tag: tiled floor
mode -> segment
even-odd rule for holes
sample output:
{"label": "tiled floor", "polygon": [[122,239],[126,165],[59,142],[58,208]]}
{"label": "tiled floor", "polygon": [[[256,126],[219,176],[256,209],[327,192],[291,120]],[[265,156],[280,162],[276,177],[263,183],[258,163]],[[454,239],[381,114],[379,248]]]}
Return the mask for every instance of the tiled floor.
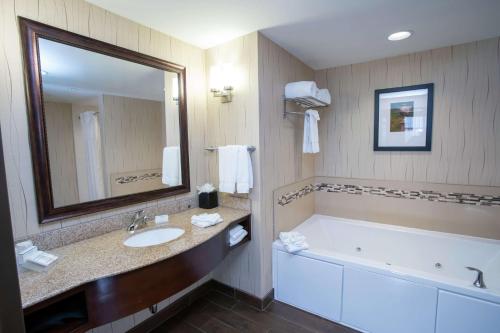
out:
{"label": "tiled floor", "polygon": [[306,333],[317,332],[340,333],[359,333],[356,331],[323,319],[279,302],[272,302],[265,311],[260,311],[244,303],[217,291],[211,291],[206,297],[199,300],[176,316],[169,320],[153,331],[153,333],[175,332],[184,333],[204,333],[263,332],[273,332],[292,333],[301,332]]}

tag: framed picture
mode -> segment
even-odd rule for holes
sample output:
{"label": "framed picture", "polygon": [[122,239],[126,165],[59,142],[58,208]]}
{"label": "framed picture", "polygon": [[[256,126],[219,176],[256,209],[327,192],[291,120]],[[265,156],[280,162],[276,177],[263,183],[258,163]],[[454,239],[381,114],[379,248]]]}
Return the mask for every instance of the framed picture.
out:
{"label": "framed picture", "polygon": [[375,90],[375,97],[374,138],[374,151],[431,151],[433,108],[433,97],[434,83],[403,87]]}

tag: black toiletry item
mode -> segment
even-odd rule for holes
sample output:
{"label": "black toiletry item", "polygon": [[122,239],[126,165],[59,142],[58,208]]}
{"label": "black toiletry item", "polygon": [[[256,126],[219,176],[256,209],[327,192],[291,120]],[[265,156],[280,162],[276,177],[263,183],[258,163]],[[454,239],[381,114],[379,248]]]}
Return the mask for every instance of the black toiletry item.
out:
{"label": "black toiletry item", "polygon": [[199,207],[202,208],[206,209],[210,209],[214,208],[218,206],[218,196],[217,191],[212,191],[214,192],[206,193],[200,193],[199,196]]}

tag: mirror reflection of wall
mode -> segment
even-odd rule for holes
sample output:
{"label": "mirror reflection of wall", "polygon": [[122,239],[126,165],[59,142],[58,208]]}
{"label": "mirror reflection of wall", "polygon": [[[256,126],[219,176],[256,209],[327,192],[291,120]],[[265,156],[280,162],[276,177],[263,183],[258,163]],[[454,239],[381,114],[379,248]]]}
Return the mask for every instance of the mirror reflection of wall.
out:
{"label": "mirror reflection of wall", "polygon": [[178,74],[142,65],[40,38],[39,42],[43,88],[45,119],[53,198],[56,207],[153,190],[181,184],[179,111],[178,98]]}

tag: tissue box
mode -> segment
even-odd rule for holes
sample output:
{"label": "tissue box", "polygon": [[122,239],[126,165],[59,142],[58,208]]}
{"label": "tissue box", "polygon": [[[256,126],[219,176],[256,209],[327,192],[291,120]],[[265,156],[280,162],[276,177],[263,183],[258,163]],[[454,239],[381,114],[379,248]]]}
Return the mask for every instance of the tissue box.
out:
{"label": "tissue box", "polygon": [[214,191],[215,192],[205,193],[200,193],[199,196],[199,206],[200,208],[209,209],[214,208],[218,206],[218,192]]}

